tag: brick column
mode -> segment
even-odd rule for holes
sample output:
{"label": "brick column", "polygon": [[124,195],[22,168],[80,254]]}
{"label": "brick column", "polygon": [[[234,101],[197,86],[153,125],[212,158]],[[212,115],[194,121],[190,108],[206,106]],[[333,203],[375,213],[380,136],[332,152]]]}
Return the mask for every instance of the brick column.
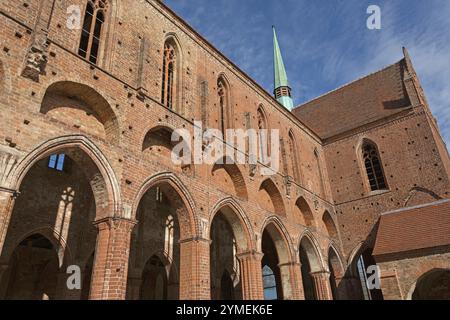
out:
{"label": "brick column", "polygon": [[95,224],[98,229],[97,241],[91,282],[90,297],[91,300],[124,300],[126,296],[126,288],[127,282],[129,254],[130,250],[131,232],[137,221],[120,218],[106,218],[95,222]]}
{"label": "brick column", "polygon": [[330,283],[329,281],[330,273],[326,271],[318,271],[320,272],[316,272],[310,273],[310,274],[314,282],[314,287],[317,300],[333,300],[332,295]]}
{"label": "brick column", "polygon": [[0,255],[1,255],[4,243],[8,229],[10,219],[14,205],[14,203],[19,193],[15,191],[0,188]]}
{"label": "brick column", "polygon": [[196,237],[191,239],[181,240],[180,244],[180,300],[211,300],[210,287],[210,240],[202,238]]}
{"label": "brick column", "polygon": [[[289,262],[291,263],[280,264],[279,266],[282,282],[283,280],[283,298],[286,300],[303,300],[304,298],[302,287],[301,264],[296,262]],[[288,286],[284,283],[289,283],[289,288]]]}
{"label": "brick column", "polygon": [[236,255],[240,263],[240,272],[241,276],[242,292],[243,300],[264,300],[263,282],[262,273],[262,267],[261,262],[264,254],[254,251],[243,253]]}

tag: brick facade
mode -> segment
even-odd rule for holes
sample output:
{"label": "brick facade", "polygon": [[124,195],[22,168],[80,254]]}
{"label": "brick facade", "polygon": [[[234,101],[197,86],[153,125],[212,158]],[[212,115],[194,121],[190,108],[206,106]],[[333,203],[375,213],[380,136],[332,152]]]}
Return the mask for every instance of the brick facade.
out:
{"label": "brick facade", "polygon": [[[67,28],[67,7],[78,5],[83,19],[87,0],[8,1],[0,3],[0,113],[0,298],[99,299],[137,299],[141,298],[206,299],[230,295],[247,299],[264,299],[262,261],[272,269],[278,298],[303,299],[362,298],[355,270],[355,262],[364,249],[373,248],[378,219],[382,212],[449,197],[450,186],[448,153],[425,99],[408,55],[391,70],[377,74],[376,83],[387,76],[399,92],[391,96],[386,88],[360,91],[351,87],[343,88],[354,103],[365,93],[368,109],[372,101],[398,99],[407,104],[387,113],[368,114],[349,127],[347,121],[331,123],[319,117],[312,121],[300,113],[302,106],[290,113],[256,83],[159,1],[105,0],[106,6],[97,63],[93,64],[78,54],[81,30]],[[174,165],[170,158],[170,134],[174,129],[183,128],[194,134],[194,121],[201,121],[204,128],[220,128],[222,121],[217,93],[218,79],[227,84],[227,126],[239,129],[258,129],[262,113],[268,129],[280,129],[281,148],[280,171],[269,177],[259,174],[262,165]],[[370,192],[359,152],[360,144],[367,139],[377,144],[389,189],[382,192]],[[164,43],[170,43],[176,51],[172,110],[161,104]],[[65,270],[70,264],[81,267],[83,282],[81,290],[67,291]],[[48,168],[50,155],[65,154],[64,171]],[[30,281],[55,284],[51,287],[39,286],[31,293],[27,286]],[[339,131],[328,134],[316,129],[321,122]],[[34,252],[42,252],[43,261],[25,260]],[[370,78],[354,82],[370,88]]]}

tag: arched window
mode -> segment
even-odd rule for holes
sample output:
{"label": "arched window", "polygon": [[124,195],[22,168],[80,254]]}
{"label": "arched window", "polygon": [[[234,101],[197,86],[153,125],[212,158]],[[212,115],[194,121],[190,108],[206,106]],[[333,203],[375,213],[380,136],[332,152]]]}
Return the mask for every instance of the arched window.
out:
{"label": "arched window", "polygon": [[299,164],[297,145],[296,145],[294,136],[292,131],[293,130],[289,131],[289,150],[290,154],[292,171],[295,181],[299,182],[300,180],[300,168],[299,170],[300,162]]}
{"label": "arched window", "polygon": [[382,164],[376,145],[370,142],[366,141],[362,147],[362,156],[367,175],[367,177],[371,191],[383,190],[387,189],[387,185],[383,171]]}
{"label": "arched window", "polygon": [[263,279],[264,299],[267,300],[276,300],[278,299],[277,290],[276,280],[275,275],[272,269],[267,265],[265,265],[262,270],[263,275]]}
{"label": "arched window", "polygon": [[174,233],[174,219],[172,215],[169,215],[166,221],[165,230],[165,254],[169,260],[170,261],[172,261],[173,257],[173,253]]}
{"label": "arched window", "polygon": [[218,78],[217,87],[217,92],[219,100],[219,111],[220,123],[220,127],[225,138],[225,130],[229,128],[229,100],[228,102],[229,98],[228,86],[225,81],[223,77]]}
{"label": "arched window", "polygon": [[269,138],[268,125],[267,119],[263,110],[261,106],[257,110],[258,132],[259,153],[260,161],[265,162],[267,160],[270,152],[269,148],[270,144]]}
{"label": "arched window", "polygon": [[177,53],[174,44],[170,41],[166,41],[164,48],[163,64],[162,75],[162,84],[161,103],[165,106],[170,109],[174,109],[174,97],[176,90],[176,73]]}
{"label": "arched window", "polygon": [[98,56],[100,48],[100,43],[102,32],[102,28],[104,24],[105,20],[105,13],[108,7],[108,3],[107,0],[95,0],[93,1],[88,1],[85,13],[81,37],[78,53],[81,56],[87,59],[91,62],[95,64],[98,62]]}

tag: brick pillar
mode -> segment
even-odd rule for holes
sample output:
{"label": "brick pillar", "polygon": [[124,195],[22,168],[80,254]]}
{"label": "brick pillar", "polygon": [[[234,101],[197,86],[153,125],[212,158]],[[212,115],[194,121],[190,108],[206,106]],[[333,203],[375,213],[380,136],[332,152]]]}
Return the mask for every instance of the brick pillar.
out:
{"label": "brick pillar", "polygon": [[262,273],[262,267],[261,262],[263,257],[263,253],[253,251],[249,252],[243,253],[236,255],[240,263],[240,268],[243,300],[264,300],[263,282]]}
{"label": "brick pillar", "polygon": [[180,300],[211,300],[210,287],[210,240],[197,237],[189,239],[183,240],[180,241]]}
{"label": "brick pillar", "polygon": [[[280,264],[279,267],[281,276],[283,283],[283,298],[286,300],[304,300],[301,272],[301,267],[300,263],[296,262],[289,262],[291,263]],[[289,283],[289,288],[284,284],[285,282]]]}
{"label": "brick pillar", "polygon": [[8,229],[10,219],[14,205],[14,203],[18,195],[17,191],[3,190],[0,187],[0,255],[1,255],[4,243]]}
{"label": "brick pillar", "polygon": [[124,300],[126,296],[126,290],[128,270],[129,251],[132,228],[136,225],[136,221],[120,218],[106,218],[95,222],[95,224],[98,229],[97,241],[91,282],[90,297],[91,300]]}
{"label": "brick pillar", "polygon": [[310,274],[314,282],[314,287],[317,300],[333,300],[332,295],[330,283],[329,281],[330,273],[326,271],[318,271],[320,272],[316,272],[310,273]]}

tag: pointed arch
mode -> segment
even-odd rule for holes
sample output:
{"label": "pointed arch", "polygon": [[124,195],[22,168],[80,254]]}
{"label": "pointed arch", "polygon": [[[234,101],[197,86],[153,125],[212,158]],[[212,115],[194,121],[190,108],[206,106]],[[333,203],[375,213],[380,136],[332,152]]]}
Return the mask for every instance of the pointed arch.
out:
{"label": "pointed arch", "polygon": [[181,102],[182,90],[182,51],[179,40],[175,34],[169,33],[166,37],[163,45],[162,68],[161,97],[161,103],[166,107],[179,113],[183,114],[182,101]]}
{"label": "pointed arch", "polygon": [[293,299],[293,282],[291,273],[288,266],[293,262],[292,247],[292,242],[290,237],[280,219],[272,216],[265,221],[263,230],[261,234],[261,252],[263,253],[263,257],[261,267],[263,268],[267,266],[272,270],[275,278],[276,295],[278,299]]}
{"label": "pointed arch", "polygon": [[289,149],[291,165],[291,171],[295,181],[299,183],[301,180],[301,166],[300,162],[298,146],[294,133],[292,129],[290,129],[288,134],[289,138]]}
{"label": "pointed arch", "polygon": [[180,209],[178,212],[178,220],[180,224],[180,241],[200,235],[199,230],[199,222],[195,214],[196,210],[196,206],[192,196],[186,187],[176,175],[170,172],[161,172],[147,179],[141,186],[136,195],[132,208],[131,218],[135,219],[139,205],[143,196],[147,193],[147,191],[156,186],[159,186],[170,199],[171,202],[178,203],[180,204]]}
{"label": "pointed arch", "polygon": [[[120,187],[114,171],[108,160],[97,146],[85,136],[79,135],[70,135],[56,138],[47,141],[37,147],[18,163],[9,176],[6,182],[9,187],[13,190],[19,190],[20,186],[28,171],[39,161],[53,154],[60,154],[63,149],[66,154],[70,150],[79,150],[88,156],[88,159],[93,163],[85,162],[86,166],[84,168],[90,179],[91,184],[95,184],[93,189],[96,200],[96,205],[98,206],[97,219],[109,216],[121,216],[121,202]],[[99,177],[96,170],[100,172]]]}
{"label": "pointed arch", "polygon": [[357,148],[358,152],[358,157],[361,162],[362,172],[365,172],[365,184],[368,191],[370,192],[382,190],[387,190],[388,186],[384,171],[382,160],[379,151],[377,144],[373,141],[366,138],[363,138],[360,143],[359,147]]}
{"label": "pointed arch", "polygon": [[269,233],[273,240],[275,245],[280,263],[287,263],[291,261],[293,256],[292,254],[293,250],[292,251],[293,245],[292,240],[286,228],[281,220],[278,216],[269,216],[264,222],[260,232],[261,236],[266,230]]}
{"label": "pointed arch", "polygon": [[326,210],[323,214],[322,217],[322,222],[327,232],[329,237],[334,239],[338,239],[338,231],[334,219],[329,212],[329,211]]}
{"label": "pointed arch", "polygon": [[237,201],[230,197],[220,200],[214,207],[213,207],[209,225],[209,234],[211,231],[211,226],[213,221],[217,214],[222,213],[230,225],[232,229],[237,242],[236,242],[239,252],[244,252],[255,247],[252,240],[253,229],[250,221],[245,213],[243,209]]}
{"label": "pointed arch", "polygon": [[343,277],[345,273],[345,269],[340,256],[337,250],[331,242],[329,247],[327,257],[328,255],[328,266],[330,273],[330,282],[332,294],[334,300],[345,298],[343,295],[346,293],[342,290],[340,284]]}
{"label": "pointed arch", "polygon": [[305,231],[300,238],[298,246],[299,246],[299,251],[302,247],[305,251],[311,268],[311,272],[318,272],[323,271],[328,269],[324,267],[324,262],[323,256],[321,252],[319,243],[312,233],[308,231]]}
{"label": "pointed arch", "polygon": [[300,223],[306,226],[310,227],[315,226],[315,221],[313,213],[308,203],[305,199],[305,198],[301,196],[297,200],[295,204],[296,209],[300,219],[298,219]]}
{"label": "pointed arch", "polygon": [[270,134],[269,136],[270,126],[269,121],[263,105],[259,104],[257,111],[257,119],[258,141],[259,159],[266,163],[267,158],[270,154],[271,150],[270,149]]}
{"label": "pointed arch", "polygon": [[285,206],[284,203],[283,198],[278,188],[272,179],[268,178],[262,182],[260,186],[258,195],[262,196],[263,201],[264,201],[263,205],[266,209],[282,216],[286,216]]}
{"label": "pointed arch", "polygon": [[58,257],[58,264],[60,268],[73,264],[73,255],[71,249],[68,245],[67,240],[54,228],[47,226],[44,227],[38,228],[30,231],[24,234],[14,242],[11,246],[7,246],[2,249],[4,249],[1,254],[1,259],[0,263],[7,263],[10,259],[12,254],[13,254],[12,250],[15,250],[24,240],[29,238],[35,235],[40,235],[49,241],[52,245]]}
{"label": "pointed arch", "polygon": [[248,194],[244,176],[242,175],[241,171],[235,162],[231,158],[227,157],[224,157],[218,160],[217,160],[212,169],[212,174],[214,177],[216,173],[220,173],[221,170],[225,171],[229,179],[231,180],[236,196],[242,199],[247,200],[248,198]]}
{"label": "pointed arch", "polygon": [[224,73],[221,73],[217,80],[217,93],[219,112],[219,128],[222,132],[225,137],[226,130],[233,128],[233,122],[232,115],[234,114],[233,109],[231,98],[231,88],[228,80]]}

